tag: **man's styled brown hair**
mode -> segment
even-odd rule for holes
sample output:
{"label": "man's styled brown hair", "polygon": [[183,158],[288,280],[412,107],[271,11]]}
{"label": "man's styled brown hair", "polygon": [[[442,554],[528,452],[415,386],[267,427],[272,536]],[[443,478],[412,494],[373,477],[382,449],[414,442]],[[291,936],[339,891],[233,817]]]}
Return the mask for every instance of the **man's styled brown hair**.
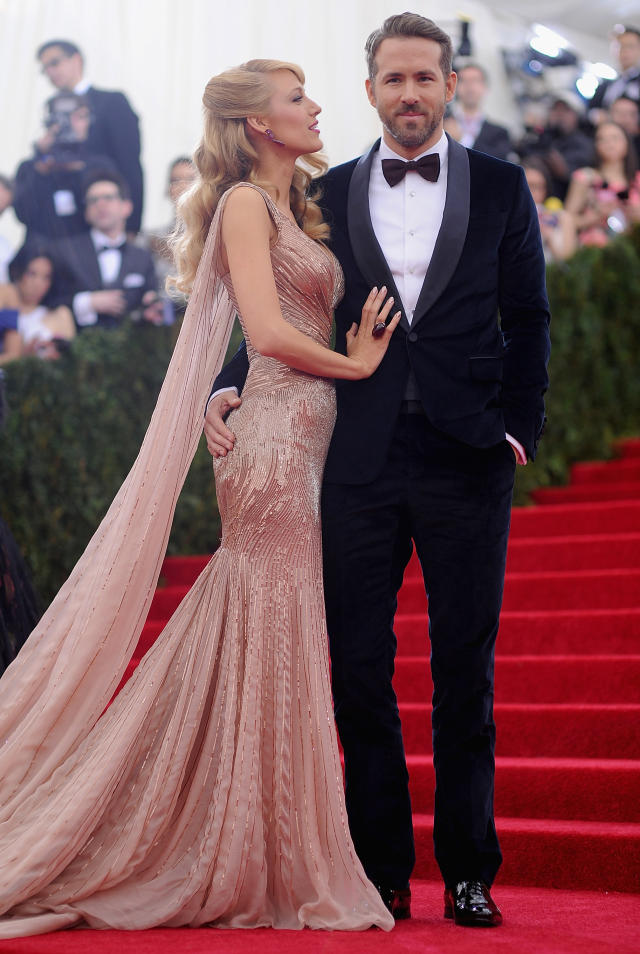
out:
{"label": "man's styled brown hair", "polygon": [[377,71],[375,56],[381,44],[385,39],[401,37],[408,38],[418,37],[433,40],[441,46],[440,65],[445,81],[452,72],[452,45],[450,37],[431,20],[420,15],[408,12],[388,17],[379,29],[372,32],[368,38],[365,45],[369,78],[373,84]]}

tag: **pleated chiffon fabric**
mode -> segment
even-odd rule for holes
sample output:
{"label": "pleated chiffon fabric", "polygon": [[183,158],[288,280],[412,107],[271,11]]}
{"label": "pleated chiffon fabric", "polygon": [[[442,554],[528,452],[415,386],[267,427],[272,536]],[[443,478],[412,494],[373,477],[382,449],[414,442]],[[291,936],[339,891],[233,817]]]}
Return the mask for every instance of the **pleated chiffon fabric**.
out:
{"label": "pleated chiffon fabric", "polygon": [[[216,212],[178,343],[140,454],[108,513],[70,577],[0,683],[0,939],[78,926],[135,930],[161,926],[319,928],[353,930],[393,927],[393,920],[359,863],[349,833],[331,700],[322,583],[319,500],[323,466],[336,412],[333,383],[292,369],[249,348],[250,368],[241,406],[229,420],[237,438],[233,453],[216,463],[216,482],[223,527],[222,544],[120,694],[108,705],[136,645],[157,581],[176,502],[201,432],[203,407],[226,349],[237,302],[219,261],[220,225],[227,193]],[[332,309],[342,289],[338,263],[276,208],[260,189],[279,233],[271,257],[284,318],[319,342],[328,345]]]}

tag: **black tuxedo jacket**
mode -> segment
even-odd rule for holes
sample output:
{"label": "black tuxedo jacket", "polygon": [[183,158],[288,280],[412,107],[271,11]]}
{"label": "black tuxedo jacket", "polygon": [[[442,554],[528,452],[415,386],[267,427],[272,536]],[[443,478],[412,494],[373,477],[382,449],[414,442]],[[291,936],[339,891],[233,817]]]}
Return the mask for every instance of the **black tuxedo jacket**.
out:
{"label": "black tuxedo jacket", "polygon": [[140,142],[139,121],[124,94],[118,91],[108,91],[90,87],[86,94],[91,113],[91,122],[87,144],[87,151],[99,155],[105,155],[111,158],[117,168],[129,185],[133,207],[133,212],[127,224],[127,231],[136,232],[140,230],[143,202],[143,174],[140,162]]}
{"label": "black tuxedo jacket", "polygon": [[508,130],[502,126],[485,120],[482,125],[479,133],[473,145],[473,149],[475,150],[497,158],[506,160],[513,154],[514,150]]}
{"label": "black tuxedo jacket", "polygon": [[[149,252],[128,242],[122,250],[122,259],[119,275],[113,285],[105,286],[102,280],[97,255],[90,234],[82,234],[58,241],[55,247],[56,283],[56,303],[73,307],[73,298],[78,292],[103,290],[107,287],[123,290],[127,303],[127,314],[140,307],[143,295],[148,291],[157,289],[157,281],[153,261]],[[109,328],[119,326],[121,319],[107,314],[99,314],[97,326]]]}
{"label": "black tuxedo jacket", "polygon": [[[629,75],[625,78],[624,86],[618,92],[616,98],[620,96],[625,96],[634,100],[640,103],[640,67],[631,71]],[[599,84],[589,104],[589,109],[598,108],[608,108],[611,104],[610,102],[604,103],[605,97],[610,86],[619,81],[615,80],[603,79]]]}
{"label": "black tuxedo jacket", "polygon": [[[325,481],[354,484],[371,482],[383,467],[411,371],[429,421],[438,429],[472,446],[487,447],[501,442],[509,431],[534,458],[544,419],[543,395],[548,383],[546,367],[549,354],[549,313],[545,287],[545,268],[536,210],[521,168],[465,148],[449,138],[448,185],[443,221],[411,325],[404,314],[380,366],[368,380],[357,381],[336,380],[338,415],[325,469]],[[401,299],[371,225],[368,201],[370,167],[379,142],[365,156],[331,169],[322,181],[323,193],[321,204],[331,228],[331,246],[345,273],[346,294],[336,310],[336,349],[346,352],[346,331],[357,320],[371,287],[385,285],[398,303]],[[246,373],[246,355],[239,354],[219,375],[212,390],[243,384]]]}

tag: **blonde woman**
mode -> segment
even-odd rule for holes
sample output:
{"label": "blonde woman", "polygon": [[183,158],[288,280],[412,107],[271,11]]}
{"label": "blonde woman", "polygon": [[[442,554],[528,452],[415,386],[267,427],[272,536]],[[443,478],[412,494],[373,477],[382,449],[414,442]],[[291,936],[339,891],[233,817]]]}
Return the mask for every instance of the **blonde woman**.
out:
{"label": "blonde woman", "polygon": [[[393,927],[392,917],[360,865],[349,834],[330,693],[321,570],[319,488],[335,411],[332,378],[360,379],[375,372],[399,318],[383,290],[373,289],[364,305],[360,329],[351,331],[347,356],[329,349],[332,309],[343,287],[339,265],[321,243],[327,232],[317,207],[304,198],[311,171],[321,171],[318,106],[306,96],[302,71],[291,63],[255,60],[211,79],[204,93],[204,136],[195,156],[199,178],[182,203],[183,230],[175,241],[178,288],[191,291],[190,303],[161,394],[138,459],[82,558],[1,683],[0,823],[0,939],[77,925],[132,930],[158,925],[354,929]],[[202,412],[211,381],[221,364],[236,310],[249,342],[251,369],[233,427],[238,441],[233,455],[216,463],[217,491],[224,527],[222,545],[121,693],[105,711],[138,638],[157,581],[175,502],[202,430]]]}

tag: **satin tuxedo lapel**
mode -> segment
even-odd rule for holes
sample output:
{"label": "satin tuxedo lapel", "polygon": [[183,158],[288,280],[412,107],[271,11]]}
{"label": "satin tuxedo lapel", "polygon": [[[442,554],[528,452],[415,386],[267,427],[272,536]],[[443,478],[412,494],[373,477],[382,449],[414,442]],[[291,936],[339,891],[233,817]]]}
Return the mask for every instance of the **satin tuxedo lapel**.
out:
{"label": "satin tuxedo lapel", "polygon": [[[389,292],[394,298],[395,302],[402,306],[401,297],[373,229],[369,205],[369,183],[372,160],[380,145],[379,139],[368,152],[360,158],[353,172],[348,190],[347,211],[348,232],[353,254],[359,269],[371,287],[385,284]],[[403,308],[400,324],[409,332],[410,327]]]}
{"label": "satin tuxedo lapel", "polygon": [[[93,290],[102,288],[103,284],[97,254],[91,238],[88,233],[79,237],[78,242],[78,261],[82,263],[81,268],[76,268],[78,276],[83,275],[86,287]],[[70,260],[73,264],[73,255],[74,257],[73,245],[70,245]]]}
{"label": "satin tuxedo lapel", "polygon": [[470,207],[470,177],[468,153],[466,149],[448,136],[449,143],[447,188],[443,220],[436,242],[433,253],[415,309],[412,325],[413,330],[446,288],[458,264],[466,238]]}

